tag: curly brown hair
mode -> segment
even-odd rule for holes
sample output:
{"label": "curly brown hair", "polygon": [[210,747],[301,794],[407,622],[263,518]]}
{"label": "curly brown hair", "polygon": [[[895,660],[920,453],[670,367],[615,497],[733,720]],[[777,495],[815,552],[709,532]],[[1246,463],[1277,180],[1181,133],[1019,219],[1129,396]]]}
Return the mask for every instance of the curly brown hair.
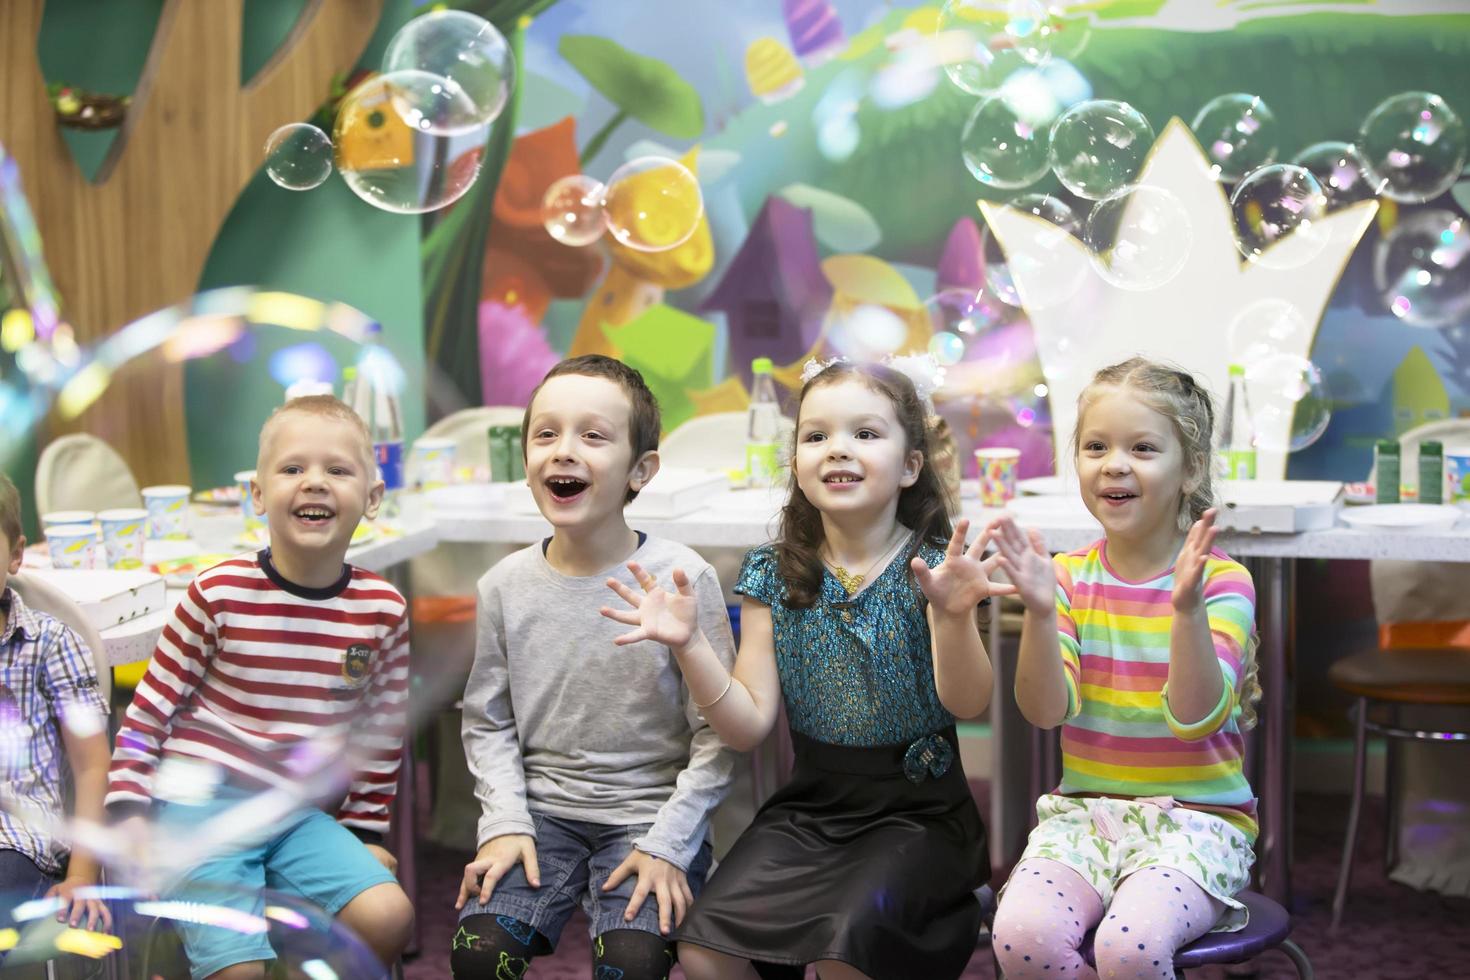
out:
{"label": "curly brown hair", "polygon": [[[905,437],[906,451],[920,450],[925,460],[913,485],[900,489],[896,520],[917,532],[905,560],[905,568],[925,542],[943,548],[952,534],[949,495],[937,473],[926,463],[934,457],[925,407],[908,376],[887,366],[839,361],[833,363],[807,381],[801,390],[797,413],[800,421],[800,404],[815,387],[855,379],[890,400]],[[784,604],[792,608],[808,608],[815,604],[821,592],[822,568],[820,549],[825,539],[820,511],[807,499],[797,483],[794,465],[791,472],[787,503],[782,507],[778,537],[775,546],[778,570],[785,586]],[[796,434],[793,430],[791,453],[795,459]],[[910,571],[910,583],[917,589]]]}

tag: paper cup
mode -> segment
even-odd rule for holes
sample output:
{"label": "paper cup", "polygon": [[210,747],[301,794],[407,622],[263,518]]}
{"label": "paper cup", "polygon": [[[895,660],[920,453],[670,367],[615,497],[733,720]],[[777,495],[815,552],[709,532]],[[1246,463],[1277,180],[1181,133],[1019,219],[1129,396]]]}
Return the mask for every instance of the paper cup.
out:
{"label": "paper cup", "polygon": [[53,525],[93,525],[96,519],[96,512],[83,510],[69,510],[52,512],[41,515],[43,529],[48,528]]}
{"label": "paper cup", "polygon": [[264,523],[262,518],[255,513],[251,490],[251,482],[256,476],[256,470],[238,471],[234,476],[241,493],[241,510],[244,523],[247,530],[253,530],[260,527]]}
{"label": "paper cup", "polygon": [[144,509],[126,508],[120,509],[104,510],[97,515],[102,528],[102,536],[108,568],[139,568],[142,564],[148,514]]}
{"label": "paper cup", "polygon": [[1445,448],[1444,464],[1446,487],[1444,502],[1465,505],[1470,505],[1470,446],[1456,446]]}
{"label": "paper cup", "polygon": [[427,490],[446,486],[454,482],[456,441],[451,439],[423,438],[413,444],[410,464],[415,475],[418,487]]}
{"label": "paper cup", "polygon": [[97,536],[95,527],[91,523],[81,524],[48,524],[44,530],[53,569],[91,569],[95,567]]}
{"label": "paper cup", "polygon": [[148,537],[154,539],[183,539],[188,537],[188,519],[191,488],[185,485],[161,485],[142,488],[142,493],[147,513]]}
{"label": "paper cup", "polygon": [[1016,496],[1017,478],[1020,450],[1012,448],[979,448],[974,451],[979,479],[979,498],[982,506],[991,507],[1003,506]]}

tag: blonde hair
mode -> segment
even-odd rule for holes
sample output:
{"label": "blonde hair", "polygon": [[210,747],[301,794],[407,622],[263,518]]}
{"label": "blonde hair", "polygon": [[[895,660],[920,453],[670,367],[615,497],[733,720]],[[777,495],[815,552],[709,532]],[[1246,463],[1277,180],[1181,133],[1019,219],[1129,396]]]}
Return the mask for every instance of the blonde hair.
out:
{"label": "blonde hair", "polygon": [[1100,369],[1079,395],[1076,427],[1072,436],[1071,447],[1074,460],[1080,451],[1080,439],[1085,411],[1104,389],[1127,388],[1137,392],[1150,408],[1170,420],[1182,446],[1185,462],[1185,492],[1181,498],[1178,516],[1178,530],[1187,531],[1215,502],[1212,459],[1214,408],[1210,394],[1189,373],[1138,357]]}
{"label": "blonde hair", "polygon": [[[1185,489],[1179,505],[1177,527],[1185,532],[1216,503],[1213,476],[1213,428],[1215,413],[1211,394],[1188,373],[1138,356],[1099,370],[1078,397],[1077,420],[1071,446],[1074,458],[1079,454],[1083,413],[1104,389],[1128,388],[1137,393],[1150,408],[1169,419],[1182,446],[1185,463]],[[1241,713],[1238,725],[1243,732],[1257,724],[1256,706],[1262,696],[1257,655],[1259,639],[1253,629],[1246,642],[1238,705]]]}
{"label": "blonde hair", "polygon": [[375,479],[376,461],[371,435],[364,420],[349,406],[334,395],[326,394],[315,394],[291,399],[275,409],[261,428],[258,441],[258,467],[263,460],[268,438],[280,419],[290,413],[301,413],[343,422],[353,429],[360,440],[359,454],[363,459],[370,484]]}

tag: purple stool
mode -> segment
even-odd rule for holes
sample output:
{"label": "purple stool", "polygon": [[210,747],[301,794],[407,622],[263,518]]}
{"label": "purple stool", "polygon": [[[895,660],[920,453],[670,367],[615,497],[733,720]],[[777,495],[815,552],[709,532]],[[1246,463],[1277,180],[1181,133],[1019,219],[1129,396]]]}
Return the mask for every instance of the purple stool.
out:
{"label": "purple stool", "polygon": [[[1308,958],[1298,945],[1290,939],[1291,923],[1289,915],[1280,905],[1263,895],[1246,890],[1236,896],[1249,911],[1249,924],[1238,932],[1209,933],[1176,951],[1174,963],[1177,978],[1182,978],[1184,969],[1216,964],[1230,964],[1244,962],[1269,949],[1279,948],[1292,962],[1302,980],[1312,980],[1314,972]],[[1091,932],[1084,940],[1081,952],[1087,964],[1095,966]],[[994,906],[982,899],[982,906],[988,908],[987,923],[992,922]],[[1001,976],[998,961],[995,975]]]}

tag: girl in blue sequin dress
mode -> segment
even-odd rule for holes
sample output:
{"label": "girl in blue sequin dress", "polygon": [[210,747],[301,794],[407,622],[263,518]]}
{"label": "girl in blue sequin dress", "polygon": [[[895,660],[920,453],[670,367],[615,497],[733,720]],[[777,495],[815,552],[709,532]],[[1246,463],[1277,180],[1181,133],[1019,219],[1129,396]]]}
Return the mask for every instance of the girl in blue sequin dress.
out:
{"label": "girl in blue sequin dress", "polygon": [[689,980],[801,977],[804,965],[815,963],[821,980],[942,980],[959,977],[974,950],[981,914],[972,892],[990,877],[985,832],[959,761],[954,721],[979,715],[990,701],[993,674],[978,626],[978,607],[1013,588],[988,581],[995,558],[982,560],[985,537],[964,549],[965,521],[951,532],[942,482],[928,465],[926,410],[910,379],[892,368],[836,362],[810,375],[801,392],[790,490],[777,542],[748,553],[735,590],[743,595],[741,646],[732,676],[721,664],[697,627],[695,600],[686,577],[675,571],[671,591],[631,564],[642,594],[608,580],[630,607],[604,608],[603,614],[634,628],[619,643],[655,640],[673,650],[695,703],[718,733],[736,749],[752,750],[772,731],[784,700],[797,760],[792,780],[769,799],[720,865],[678,932],[680,961]]}

